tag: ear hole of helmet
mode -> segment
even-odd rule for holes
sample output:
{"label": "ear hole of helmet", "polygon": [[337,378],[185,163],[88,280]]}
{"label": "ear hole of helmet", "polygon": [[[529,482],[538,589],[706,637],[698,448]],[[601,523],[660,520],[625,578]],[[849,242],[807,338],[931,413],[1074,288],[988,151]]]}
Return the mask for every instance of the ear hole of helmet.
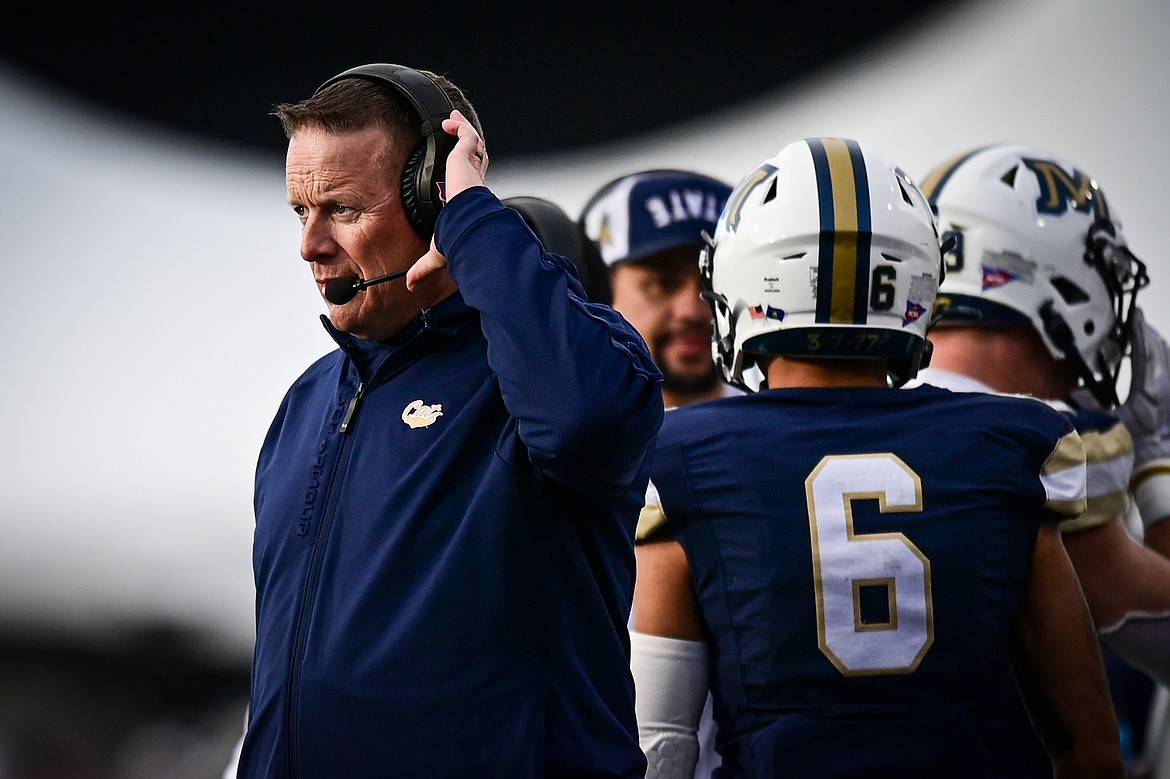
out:
{"label": "ear hole of helmet", "polygon": [[1048,300],[1042,305],[1039,311],[1046,334],[1053,344],[1065,354],[1066,358],[1077,353],[1075,339],[1072,332],[1065,319],[1055,311],[1052,301]]}
{"label": "ear hole of helmet", "polygon": [[1065,303],[1072,305],[1084,303],[1090,300],[1088,293],[1083,290],[1079,285],[1064,277],[1052,277],[1051,284],[1061,296]]}
{"label": "ear hole of helmet", "polygon": [[1074,368],[1083,381],[1084,388],[1090,392],[1100,405],[1106,408],[1114,408],[1118,402],[1116,391],[1116,372],[1105,365],[1102,354],[1098,353],[1096,360],[1102,375],[1099,379],[1090,368],[1078,350],[1071,329],[1066,321],[1054,308],[1052,301],[1046,301],[1041,307],[1039,312],[1044,325],[1045,333],[1054,345],[1064,354],[1065,358]]}

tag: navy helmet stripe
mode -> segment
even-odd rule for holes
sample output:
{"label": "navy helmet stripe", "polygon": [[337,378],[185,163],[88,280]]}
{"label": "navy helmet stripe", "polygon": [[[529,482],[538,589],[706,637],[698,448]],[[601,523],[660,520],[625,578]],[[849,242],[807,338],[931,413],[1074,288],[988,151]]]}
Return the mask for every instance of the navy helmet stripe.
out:
{"label": "navy helmet stripe", "polygon": [[815,322],[828,322],[831,314],[834,246],[833,235],[835,229],[832,185],[827,154],[822,141],[814,138],[806,140],[811,152],[817,186],[820,227],[816,311]]}
{"label": "navy helmet stripe", "polygon": [[818,188],[819,218],[820,230],[818,267],[816,321],[835,324],[864,324],[867,320],[872,220],[868,178],[861,148],[856,142],[838,138],[806,139],[810,149]]}
{"label": "navy helmet stripe", "polygon": [[953,158],[931,171],[924,180],[920,188],[927,199],[933,211],[937,214],[937,200],[949,179],[970,159],[989,147],[980,147]]}
{"label": "navy helmet stripe", "polygon": [[868,300],[864,292],[869,288],[870,257],[872,238],[872,220],[871,205],[867,171],[860,147],[856,141],[848,140],[847,145],[853,171],[856,202],[857,234],[857,247],[855,277],[853,296],[853,312],[852,323],[863,324],[867,323]]}

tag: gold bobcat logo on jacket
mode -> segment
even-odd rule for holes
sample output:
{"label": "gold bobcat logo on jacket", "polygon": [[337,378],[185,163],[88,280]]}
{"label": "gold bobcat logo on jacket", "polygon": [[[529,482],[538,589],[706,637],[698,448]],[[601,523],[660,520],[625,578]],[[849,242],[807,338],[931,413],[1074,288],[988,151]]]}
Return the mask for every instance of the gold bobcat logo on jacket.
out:
{"label": "gold bobcat logo on jacket", "polygon": [[412,428],[426,427],[432,425],[438,417],[443,415],[441,404],[425,405],[421,399],[416,399],[407,405],[401,415],[403,422]]}

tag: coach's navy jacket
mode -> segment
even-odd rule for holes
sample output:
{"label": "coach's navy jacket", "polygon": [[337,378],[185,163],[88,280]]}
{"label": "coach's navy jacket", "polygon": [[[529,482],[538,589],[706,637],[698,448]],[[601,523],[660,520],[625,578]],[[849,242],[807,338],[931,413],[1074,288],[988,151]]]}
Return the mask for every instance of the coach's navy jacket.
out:
{"label": "coach's navy jacket", "polygon": [[436,238],[460,291],[429,310],[389,344],[363,342],[328,328],[341,348],[317,361],[288,391],[262,447],[256,477],[254,566],[257,591],[257,632],[249,726],[238,776],[242,778],[503,777],[605,776],[642,777],[645,763],[637,741],[626,629],[634,575],[633,536],[647,481],[649,455],[662,418],[661,377],[638,334],[610,308],[588,304],[567,259],[545,253],[522,219],[483,187],[458,194],[440,213]]}

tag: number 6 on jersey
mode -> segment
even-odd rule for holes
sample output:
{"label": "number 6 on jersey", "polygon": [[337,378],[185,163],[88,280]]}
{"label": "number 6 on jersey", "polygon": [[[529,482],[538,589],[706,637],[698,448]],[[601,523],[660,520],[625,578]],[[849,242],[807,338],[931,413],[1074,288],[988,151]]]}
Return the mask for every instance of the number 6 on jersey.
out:
{"label": "number 6 on jersey", "polygon": [[903,533],[894,532],[859,534],[854,530],[853,501],[877,499],[880,513],[922,511],[922,491],[919,476],[894,454],[832,455],[823,458],[805,481],[817,607],[818,636],[821,652],[846,676],[913,673],[933,642],[933,611],[929,561]]}

